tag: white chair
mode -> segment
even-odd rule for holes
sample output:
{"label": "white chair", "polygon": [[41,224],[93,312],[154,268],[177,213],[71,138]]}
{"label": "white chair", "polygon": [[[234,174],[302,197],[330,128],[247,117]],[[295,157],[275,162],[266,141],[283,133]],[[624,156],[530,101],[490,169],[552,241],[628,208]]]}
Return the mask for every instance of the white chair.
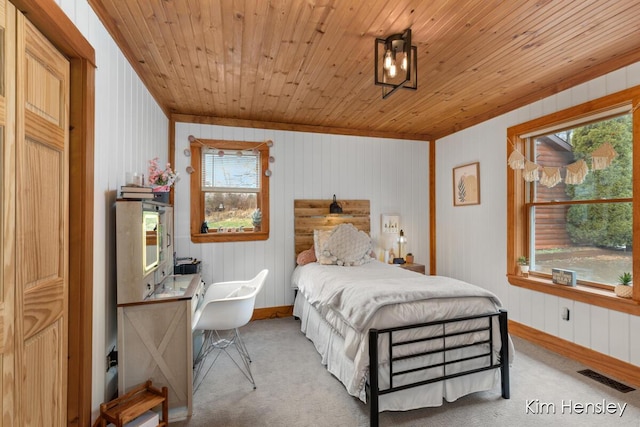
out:
{"label": "white chair", "polygon": [[[249,322],[253,313],[256,295],[261,291],[269,271],[265,269],[251,280],[213,283],[207,288],[202,302],[194,314],[192,326],[192,331],[204,331],[204,341],[194,363],[196,370],[194,377],[194,392],[196,391],[222,352],[226,353],[252,384],[255,390],[256,386],[250,368],[251,359],[244,343],[240,336],[238,329]],[[209,366],[200,378],[200,375],[208,355],[216,349],[217,353]],[[232,344],[236,349],[240,357],[241,364],[227,351]]]}

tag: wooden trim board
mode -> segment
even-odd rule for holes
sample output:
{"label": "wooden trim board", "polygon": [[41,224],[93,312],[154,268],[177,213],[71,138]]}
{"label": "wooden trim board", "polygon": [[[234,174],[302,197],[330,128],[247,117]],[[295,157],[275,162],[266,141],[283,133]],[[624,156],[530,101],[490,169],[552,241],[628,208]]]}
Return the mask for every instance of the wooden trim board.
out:
{"label": "wooden trim board", "polygon": [[263,320],[268,319],[289,317],[293,316],[293,306],[292,305],[288,306],[284,306],[261,308],[255,309],[252,316],[251,321],[258,320]]}
{"label": "wooden trim board", "polygon": [[634,365],[571,342],[562,339],[514,321],[509,319],[509,333],[573,360],[588,366],[601,373],[611,376],[620,381],[640,388],[640,367]]}

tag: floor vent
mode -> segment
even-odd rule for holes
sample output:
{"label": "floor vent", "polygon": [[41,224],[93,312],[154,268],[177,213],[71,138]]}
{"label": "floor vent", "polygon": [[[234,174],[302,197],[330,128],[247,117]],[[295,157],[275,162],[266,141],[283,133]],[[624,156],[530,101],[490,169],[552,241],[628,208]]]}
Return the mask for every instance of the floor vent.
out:
{"label": "floor vent", "polygon": [[597,381],[614,389],[620,392],[625,393],[630,392],[635,390],[635,389],[598,373],[593,371],[589,369],[578,371],[578,373]]}

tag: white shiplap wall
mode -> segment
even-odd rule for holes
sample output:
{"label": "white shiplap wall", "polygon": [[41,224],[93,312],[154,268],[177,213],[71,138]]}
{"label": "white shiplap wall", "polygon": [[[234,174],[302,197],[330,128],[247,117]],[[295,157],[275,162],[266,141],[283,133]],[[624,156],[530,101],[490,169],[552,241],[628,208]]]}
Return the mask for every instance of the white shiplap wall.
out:
{"label": "white shiplap wall", "polygon": [[[380,213],[398,212],[409,240],[408,249],[415,253],[417,262],[428,264],[428,148],[427,143],[200,125],[177,124],[176,165],[183,177],[176,190],[176,245],[179,255],[203,258],[205,280],[213,281],[252,276],[264,265],[273,271],[258,303],[262,307],[290,304],[289,276],[293,266],[293,200],[297,198],[329,198],[335,193],[341,198],[367,198],[371,199],[373,235],[379,228]],[[511,286],[505,281],[506,219],[505,133],[507,127],[640,83],[640,65],[634,65],[442,139],[437,147],[438,225],[438,272],[467,280],[492,290],[503,300],[514,320],[640,366],[640,339],[630,336],[640,325],[639,318]],[[105,373],[104,357],[116,340],[115,299],[115,257],[113,204],[116,192],[127,171],[146,171],[147,161],[156,155],[165,160],[167,149],[167,120],[85,0],[55,0],[96,49],[96,107],[94,233],[93,406],[95,414],[100,403],[112,397],[115,390],[114,373]],[[272,182],[272,232],[269,241],[247,243],[191,244],[188,233],[188,176],[184,171],[189,160],[182,155],[189,134],[203,137],[251,140],[274,139],[276,160]],[[473,161],[481,161],[481,205],[452,208],[451,167]],[[570,307],[574,319],[570,322],[561,322],[559,312],[563,307]]]}
{"label": "white shiplap wall", "polygon": [[[372,237],[377,243],[381,213],[399,213],[401,227],[409,239],[407,250],[413,252],[417,262],[427,265],[429,260],[428,185],[428,143],[424,142],[244,128],[178,123],[176,127],[176,166],[181,176],[175,191],[175,223],[176,249],[179,256],[191,256],[203,260],[203,277],[206,282],[252,278],[261,268],[268,268],[270,272],[264,289],[256,301],[256,307],[273,307],[293,304],[293,294],[290,287],[290,276],[295,266],[293,224],[293,204],[295,199],[331,199],[334,193],[339,199],[370,199]],[[270,184],[271,232],[268,241],[250,242],[194,244],[189,240],[189,176],[185,171],[191,160],[182,153],[189,146],[188,135],[200,138],[255,141],[274,140],[271,154],[277,159],[271,166],[273,173]]]}
{"label": "white shiplap wall", "polygon": [[[496,293],[504,303],[511,319],[558,337],[633,364],[640,365],[640,336],[634,333],[640,326],[640,317],[630,315],[509,285],[506,278],[506,131],[508,127],[640,84],[640,65],[638,63],[609,74],[439,140],[436,145],[437,187],[437,273],[466,280],[484,287]],[[481,205],[453,208],[452,201],[451,169],[457,165],[480,160],[481,190]],[[561,320],[561,312],[564,307],[571,309],[570,322]]]}
{"label": "white shiplap wall", "polygon": [[92,10],[86,1],[62,0],[57,3],[95,49],[97,66],[95,78],[96,100],[95,141],[94,208],[94,252],[93,347],[92,404],[94,419],[98,412],[100,403],[110,400],[116,392],[117,381],[115,368],[106,373],[106,355],[117,342],[115,246],[115,215],[114,206],[117,190],[124,182],[126,172],[131,171],[146,173],[148,160],[158,155],[164,163],[168,157],[168,120]]}

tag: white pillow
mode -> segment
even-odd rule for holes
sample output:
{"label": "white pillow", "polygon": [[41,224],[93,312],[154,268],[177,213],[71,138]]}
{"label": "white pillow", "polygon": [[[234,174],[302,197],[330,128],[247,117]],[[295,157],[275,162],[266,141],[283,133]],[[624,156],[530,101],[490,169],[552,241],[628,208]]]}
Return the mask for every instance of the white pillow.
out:
{"label": "white pillow", "polygon": [[356,227],[351,224],[342,224],[333,229],[322,251],[322,256],[334,261],[336,265],[353,266],[360,265],[371,261],[371,240],[369,235],[363,231],[359,231]]}
{"label": "white pillow", "polygon": [[326,265],[336,264],[337,259],[334,257],[332,257],[330,253],[325,252],[325,247],[327,242],[331,235],[333,230],[314,230],[314,244],[316,259],[318,263]]}

